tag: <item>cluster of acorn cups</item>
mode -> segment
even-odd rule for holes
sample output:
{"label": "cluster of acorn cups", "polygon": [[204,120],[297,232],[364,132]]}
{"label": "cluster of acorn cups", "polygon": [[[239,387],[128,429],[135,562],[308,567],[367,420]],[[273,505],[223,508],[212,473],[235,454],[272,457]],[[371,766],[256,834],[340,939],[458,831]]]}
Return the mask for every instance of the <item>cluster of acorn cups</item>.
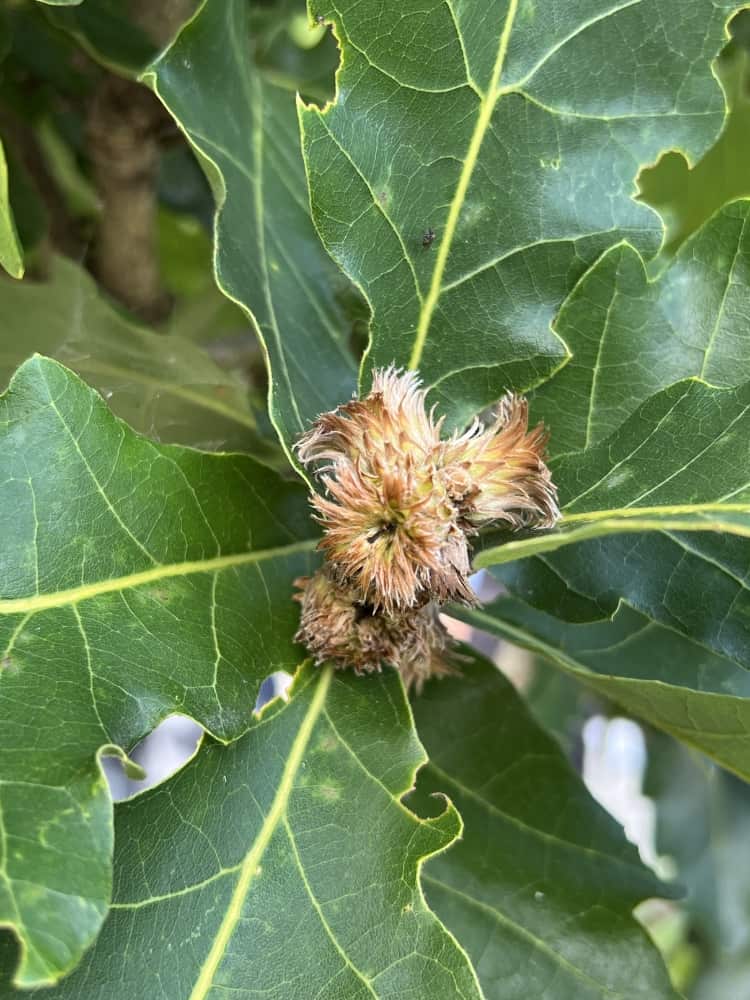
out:
{"label": "cluster of acorn cups", "polygon": [[325,564],[312,576],[296,581],[302,610],[298,638],[317,661],[367,674],[390,664],[400,672],[406,685],[419,690],[427,678],[452,671],[447,658],[451,642],[439,616],[439,609],[449,600],[471,605],[476,602],[470,583],[470,539],[482,526],[495,522],[510,529],[551,527],[559,517],[556,492],[544,459],[547,435],[541,425],[529,431],[527,401],[510,393],[502,398],[488,427],[477,420],[464,432],[441,437],[443,420],[425,406],[426,393],[415,373],[388,369],[375,372],[371,392],[320,416],[296,446],[300,460],[313,469],[321,488],[310,499],[325,534],[320,544]]}

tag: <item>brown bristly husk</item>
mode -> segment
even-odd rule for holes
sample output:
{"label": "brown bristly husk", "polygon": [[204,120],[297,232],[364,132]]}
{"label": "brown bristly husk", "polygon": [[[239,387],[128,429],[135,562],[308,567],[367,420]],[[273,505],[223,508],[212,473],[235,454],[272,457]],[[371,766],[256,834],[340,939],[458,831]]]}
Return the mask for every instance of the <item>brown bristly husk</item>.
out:
{"label": "brown bristly husk", "polygon": [[449,483],[454,475],[460,485],[454,496],[463,516],[470,524],[478,526],[495,521],[505,522],[509,528],[515,530],[526,527],[551,528],[560,517],[556,490],[545,462],[548,435],[542,424],[528,431],[528,405],[526,400],[509,392],[498,404],[493,422],[487,427],[476,420],[464,434],[454,436],[446,445],[444,461],[445,474]]}
{"label": "brown bristly husk", "polygon": [[443,657],[452,640],[440,620],[435,606],[431,604],[399,615],[385,615],[360,602],[355,591],[336,582],[324,566],[311,577],[300,578],[294,582],[301,592],[294,596],[302,605],[300,627],[295,638],[307,647],[317,663],[330,662],[338,669],[352,668],[358,675],[381,671],[383,663],[395,667],[401,674],[406,685],[419,691],[427,677],[453,672]]}
{"label": "brown bristly husk", "polygon": [[298,455],[304,463],[325,463],[317,472],[328,496],[313,494],[312,503],[326,534],[320,545],[339,580],[357,588],[365,601],[389,614],[421,605],[431,599],[475,603],[468,579],[470,570],[468,542],[459,522],[459,513],[448,494],[436,463],[441,451],[440,425],[425,408],[425,394],[413,372],[402,375],[390,369],[375,374],[372,390],[365,399],[346,404],[331,413],[323,414],[297,444]]}
{"label": "brown bristly husk", "polygon": [[320,662],[326,659],[367,674],[384,662],[395,665],[409,685],[419,688],[428,677],[449,671],[443,657],[448,641],[436,608],[448,601],[476,604],[470,584],[470,536],[486,523],[501,522],[511,529],[551,527],[559,517],[556,490],[545,462],[547,435],[541,424],[529,431],[527,401],[510,392],[501,400],[488,427],[476,420],[465,432],[441,439],[442,422],[425,405],[426,392],[415,372],[402,373],[392,367],[375,373],[370,394],[321,415],[296,445],[301,462],[313,466],[325,492],[311,496],[316,518],[325,530],[320,546],[326,558],[325,570],[302,582],[302,621],[298,637]]}

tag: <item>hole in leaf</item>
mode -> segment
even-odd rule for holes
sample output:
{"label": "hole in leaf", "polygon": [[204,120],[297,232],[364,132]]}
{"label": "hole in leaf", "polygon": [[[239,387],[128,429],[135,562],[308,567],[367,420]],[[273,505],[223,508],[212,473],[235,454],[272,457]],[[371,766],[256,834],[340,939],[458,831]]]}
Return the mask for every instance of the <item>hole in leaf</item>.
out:
{"label": "hole in leaf", "polygon": [[502,594],[507,592],[504,585],[486,570],[483,569],[476,572],[471,576],[470,581],[473,590],[479,599],[484,604],[488,604]]}
{"label": "hole in leaf", "polygon": [[203,730],[196,722],[182,715],[173,715],[166,719],[131,752],[130,759],[141,767],[147,776],[142,780],[135,780],[127,775],[122,759],[112,756],[104,757],[102,763],[113,799],[117,801],[130,797],[164,780],[183,767],[193,755]]}
{"label": "hole in leaf", "polygon": [[643,169],[637,177],[638,198],[657,211],[663,220],[666,231],[663,252],[667,255],[673,254],[684,240],[699,228],[725,203],[750,195],[750,157],[748,153],[747,135],[750,128],[750,10],[742,10],[731,20],[729,27],[731,38],[714,63],[715,71],[724,92],[728,113],[723,130],[714,144],[691,169],[683,154],[673,150],[663,154],[655,165]]}
{"label": "hole in leaf", "polygon": [[263,682],[260,688],[255,707],[255,712],[259,712],[266,704],[274,698],[280,696],[286,698],[287,692],[293,680],[292,675],[285,671],[278,671],[269,675]]}
{"label": "hole in leaf", "polygon": [[658,871],[659,863],[655,840],[656,815],[654,802],[643,794],[643,782],[647,760],[647,750],[642,727],[633,720],[622,717],[607,718],[602,715],[594,715],[583,726],[584,755],[583,764],[583,778],[591,794],[624,828],[627,838],[636,845],[645,864]]}

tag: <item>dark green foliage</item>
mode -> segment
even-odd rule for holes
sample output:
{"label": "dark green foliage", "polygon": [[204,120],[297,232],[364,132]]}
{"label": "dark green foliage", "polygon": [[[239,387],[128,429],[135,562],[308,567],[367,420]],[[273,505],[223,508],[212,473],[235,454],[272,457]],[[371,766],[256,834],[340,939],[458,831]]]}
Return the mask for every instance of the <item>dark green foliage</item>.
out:
{"label": "dark green foliage", "polygon": [[[694,1000],[745,995],[750,933],[742,869],[750,762],[750,248],[747,197],[747,22],[733,0],[686,4],[677,0],[476,0],[312,0],[308,14],[294,1],[206,0],[163,5],[28,0],[7,5],[0,20],[0,264],[9,274],[0,287],[0,516],[0,996],[96,1000],[268,997],[277,1000],[527,1000],[673,1000],[695,980]],[[367,678],[312,665],[294,639],[299,617],[293,581],[316,568],[318,535],[292,446],[317,415],[368,389],[373,369],[390,365],[418,369],[447,429],[463,427],[510,388],[529,395],[532,421],[544,420],[563,517],[549,532],[483,532],[474,557],[504,588],[481,609],[450,609],[467,623],[532,653],[539,672],[527,704],[490,662],[465,649],[456,676],[430,681],[410,705],[394,671]],[[658,880],[591,795],[565,755],[593,705],[611,705],[653,725],[648,788],[656,800],[659,844],[688,890]],[[143,256],[153,263],[163,312],[147,327],[100,277],[101,231],[111,209],[91,111],[111,94],[132,154],[152,143]],[[173,713],[191,716],[206,730],[193,759],[162,784],[114,808],[100,761],[114,755],[134,774],[133,747]],[[660,954],[632,912],[648,896],[664,896],[687,930]],[[286,697],[255,711],[261,683],[280,669],[295,677]]]}

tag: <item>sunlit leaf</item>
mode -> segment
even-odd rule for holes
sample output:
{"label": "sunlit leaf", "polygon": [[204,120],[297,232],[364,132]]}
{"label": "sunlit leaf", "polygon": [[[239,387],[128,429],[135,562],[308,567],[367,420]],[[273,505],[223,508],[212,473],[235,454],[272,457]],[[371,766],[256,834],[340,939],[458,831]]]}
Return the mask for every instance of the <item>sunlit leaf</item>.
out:
{"label": "sunlit leaf", "polygon": [[419,867],[425,857],[446,848],[461,831],[460,818],[448,802],[436,819],[421,820],[399,803],[424,758],[396,674],[366,679],[309,668],[300,673],[289,701],[272,704],[243,738],[227,748],[207,742],[181,773],[161,786],[117,808],[114,903],[101,936],[78,970],[57,988],[40,994],[53,1000],[116,1000],[160,995],[165,1000],[199,1000],[225,994],[265,996],[269,1000],[318,997],[333,1000],[430,996],[455,1000],[480,1000],[481,994],[466,956],[427,907],[419,885]]}
{"label": "sunlit leaf", "polygon": [[98,932],[109,902],[112,841],[111,801],[97,758],[103,753],[122,755],[168,715],[179,711],[195,718],[219,740],[233,740],[248,728],[261,681],[276,669],[294,670],[300,655],[292,640],[298,616],[291,598],[293,578],[309,569],[314,540],[303,487],[281,481],[276,474],[245,456],[214,455],[162,445],[140,438],[111,414],[100,397],[57,363],[36,356],[21,367],[0,403],[0,524],[4,541],[0,558],[0,799],[4,835],[1,841],[0,924],[13,927],[22,944],[17,981],[22,986],[50,983],[72,968]]}
{"label": "sunlit leaf", "polygon": [[521,0],[447,4],[434,0],[390,0],[377,4],[313,0],[311,14],[332,21],[343,51],[337,99],[325,108],[301,107],[300,116],[315,222],[330,253],[363,290],[373,310],[372,339],[364,371],[393,362],[418,368],[458,424],[511,387],[526,389],[557,369],[567,354],[549,326],[566,293],[602,250],[626,236],[644,253],[656,252],[662,235],[659,216],[632,198],[637,170],[667,147],[678,146],[695,159],[710,145],[722,126],[725,102],[709,65],[725,38],[725,23],[735,3],[722,2],[687,10],[679,0],[556,2],[554,8]]}
{"label": "sunlit leaf", "polygon": [[564,369],[534,394],[534,418],[544,420],[552,431],[550,445],[552,457],[576,454],[605,440],[650,396],[684,378],[696,376],[715,386],[737,386],[750,378],[750,202],[741,201],[725,207],[685,244],[667,268],[651,280],[639,255],[627,244],[615,247],[598,260],[565,301],[555,326],[574,355]]}

